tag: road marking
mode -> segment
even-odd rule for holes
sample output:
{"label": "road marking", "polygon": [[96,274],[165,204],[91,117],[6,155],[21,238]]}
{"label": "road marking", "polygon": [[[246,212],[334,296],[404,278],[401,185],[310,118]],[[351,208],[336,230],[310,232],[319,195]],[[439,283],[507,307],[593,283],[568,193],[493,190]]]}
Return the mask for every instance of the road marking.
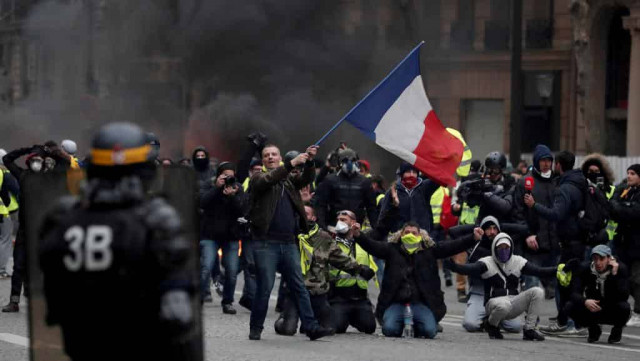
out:
{"label": "road marking", "polygon": [[[640,349],[618,346],[598,344],[596,343],[587,343],[585,337],[585,341],[581,342],[574,341],[563,338],[545,335],[549,340],[554,341],[573,344],[581,346],[586,346],[623,351],[640,353]],[[462,326],[458,323],[449,322],[445,321],[441,321],[440,324],[450,326],[458,327],[462,328]],[[640,339],[640,336],[631,335],[627,335],[623,334],[623,338],[628,338],[636,340]],[[455,315],[446,315],[445,318],[449,317],[452,318],[458,318],[462,319],[462,317]],[[608,333],[604,333],[602,334],[608,335]]]}
{"label": "road marking", "polygon": [[3,341],[17,345],[25,347],[28,347],[29,343],[29,339],[25,337],[8,333],[0,333],[0,341]]}

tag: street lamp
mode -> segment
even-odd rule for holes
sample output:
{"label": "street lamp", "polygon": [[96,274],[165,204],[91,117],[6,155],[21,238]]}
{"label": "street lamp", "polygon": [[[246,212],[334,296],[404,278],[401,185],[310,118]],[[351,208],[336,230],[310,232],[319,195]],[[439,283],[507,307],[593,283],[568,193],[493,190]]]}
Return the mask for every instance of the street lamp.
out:
{"label": "street lamp", "polygon": [[553,91],[554,76],[553,73],[543,73],[536,75],[536,83],[538,95],[542,98],[544,105],[546,106],[548,101],[552,95]]}

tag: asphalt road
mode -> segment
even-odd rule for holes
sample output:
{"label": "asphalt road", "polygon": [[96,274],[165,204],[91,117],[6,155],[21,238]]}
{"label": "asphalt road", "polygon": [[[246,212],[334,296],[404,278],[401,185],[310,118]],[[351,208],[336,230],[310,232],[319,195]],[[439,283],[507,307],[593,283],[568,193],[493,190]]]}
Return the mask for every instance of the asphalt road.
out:
{"label": "asphalt road", "polygon": [[[520,334],[505,334],[505,341],[490,340],[485,333],[468,333],[460,326],[465,305],[457,302],[455,295],[455,286],[445,289],[448,312],[441,324],[445,330],[434,340],[402,339],[389,339],[382,336],[379,328],[375,335],[361,335],[351,328],[346,335],[338,335],[313,342],[300,335],[289,337],[276,335],[273,329],[276,314],[273,309],[276,300],[273,296],[261,341],[248,341],[249,311],[239,306],[237,315],[226,315],[222,313],[219,297],[214,293],[214,302],[205,304],[203,312],[204,322],[204,345],[207,360],[276,360],[280,361],[381,360],[540,360],[638,360],[640,356],[640,328],[626,328],[621,345],[610,345],[606,343],[608,327],[603,328],[605,332],[600,343],[587,344],[586,339],[565,339],[548,337],[545,342],[525,342]],[[0,360],[20,361],[29,359],[28,343],[27,306],[23,298],[20,313],[0,313]],[[0,280],[0,305],[9,302],[10,280]],[[555,313],[554,301],[545,301],[542,323]],[[241,283],[237,289],[241,291]]]}

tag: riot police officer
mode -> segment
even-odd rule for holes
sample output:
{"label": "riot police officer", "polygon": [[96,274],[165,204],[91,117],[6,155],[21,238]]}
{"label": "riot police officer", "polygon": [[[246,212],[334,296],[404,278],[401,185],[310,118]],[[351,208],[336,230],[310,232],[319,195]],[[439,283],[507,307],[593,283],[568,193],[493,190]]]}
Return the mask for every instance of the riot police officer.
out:
{"label": "riot police officer", "polygon": [[63,198],[52,212],[48,214],[41,228],[40,264],[43,272],[48,324],[59,324],[62,331],[65,352],[74,360],[152,359],[167,360],[197,358],[198,348],[194,339],[195,319],[193,304],[195,289],[194,278],[186,271],[190,245],[183,233],[181,220],[175,210],[160,198],[147,199],[145,187],[154,176],[156,153],[139,127],[126,123],[112,123],[101,128],[93,140],[87,170],[88,182],[80,199]]}

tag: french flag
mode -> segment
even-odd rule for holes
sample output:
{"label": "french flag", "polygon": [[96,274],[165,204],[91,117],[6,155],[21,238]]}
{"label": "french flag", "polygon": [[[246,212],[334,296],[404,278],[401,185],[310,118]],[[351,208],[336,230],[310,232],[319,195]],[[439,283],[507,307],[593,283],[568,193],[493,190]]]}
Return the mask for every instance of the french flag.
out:
{"label": "french flag", "polygon": [[436,115],[427,97],[421,76],[419,52],[422,42],[378,85],[343,118],[357,128],[383,148],[413,165],[433,180],[443,185],[455,185],[455,172],[461,161],[464,149],[462,142],[446,130]]}

